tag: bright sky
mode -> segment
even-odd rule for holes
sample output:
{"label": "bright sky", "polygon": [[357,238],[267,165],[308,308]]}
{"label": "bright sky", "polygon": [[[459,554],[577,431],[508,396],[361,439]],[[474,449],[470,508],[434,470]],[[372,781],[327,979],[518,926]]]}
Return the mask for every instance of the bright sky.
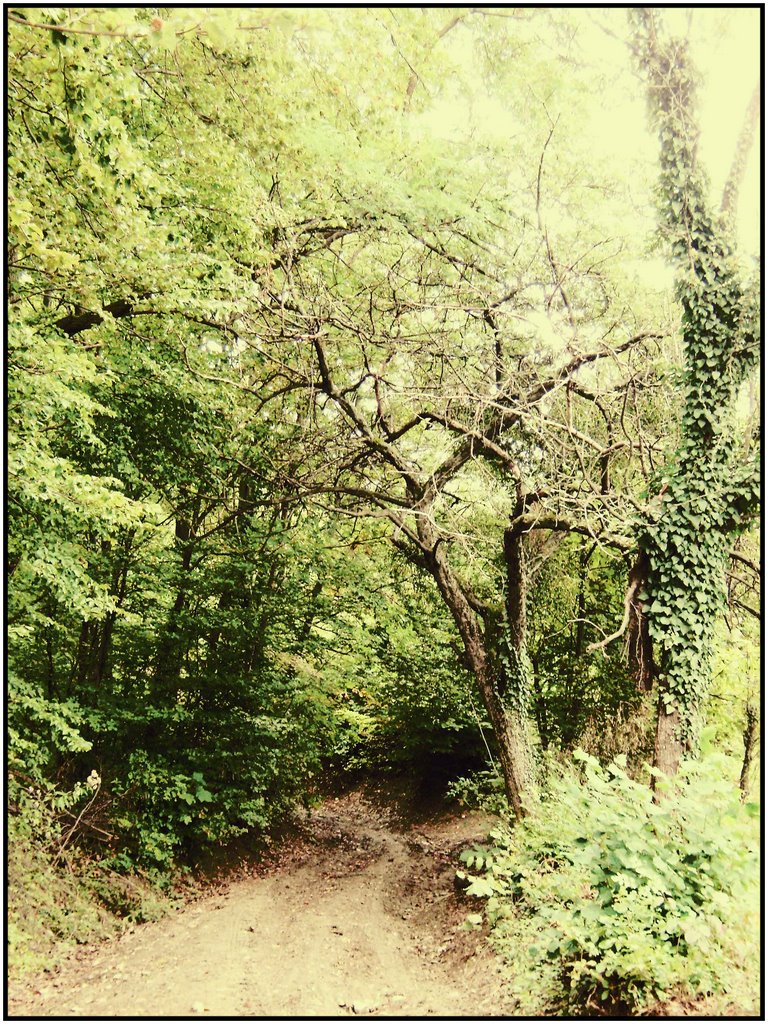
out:
{"label": "bright sky", "polygon": [[[713,8],[694,11],[694,28],[697,21],[704,21],[709,36],[700,49],[707,62],[700,67],[707,78],[701,92],[702,157],[720,194],[729,170],[737,138],[742,128],[746,110],[755,87],[760,81],[760,13],[757,9]],[[761,139],[755,138],[739,199],[738,226],[740,247],[747,252],[759,253],[760,218],[760,189],[759,158]]]}
{"label": "bright sky", "polygon": [[[701,130],[700,155],[712,182],[714,204],[718,206],[753,89],[760,81],[760,9],[678,7],[661,10],[660,17],[673,33],[689,37],[692,56],[701,78],[698,107]],[[580,59],[605,72],[616,85],[595,98],[587,148],[604,168],[606,158],[619,174],[629,175],[639,204],[644,204],[658,168],[658,142],[648,126],[645,92],[632,67],[627,45],[627,20],[625,10],[613,7],[578,11]],[[737,225],[739,248],[745,254],[759,253],[760,223],[759,137],[753,143],[739,198]],[[447,96],[422,115],[423,129],[448,138],[466,129],[468,111],[459,98]],[[489,98],[484,110],[479,104],[474,111],[483,117],[482,133],[506,138],[518,130],[516,113],[500,99]],[[449,47],[455,57],[472,75],[474,59],[466,48],[467,38],[460,31],[447,36],[441,45]]]}
{"label": "bright sky", "polygon": [[[660,11],[661,20],[671,32],[688,37],[693,60],[701,80],[698,95],[698,112],[701,131],[700,158],[710,177],[714,203],[719,207],[723,187],[731,166],[736,144],[754,88],[760,83],[760,13],[758,9],[677,7]],[[623,83],[630,82],[631,97],[622,89],[596,107],[594,128],[600,142],[620,157],[643,153],[656,165],[658,142],[648,129],[644,91],[638,79],[622,75]],[[759,168],[760,139],[756,137],[753,143],[739,197],[737,224],[739,247],[743,253],[759,253],[760,240],[760,191]],[[609,13],[596,12],[596,20],[610,23],[618,38],[611,40],[599,29],[594,36],[595,51],[606,66],[612,65],[620,75],[624,68],[632,75],[625,41],[626,12],[615,9]]]}

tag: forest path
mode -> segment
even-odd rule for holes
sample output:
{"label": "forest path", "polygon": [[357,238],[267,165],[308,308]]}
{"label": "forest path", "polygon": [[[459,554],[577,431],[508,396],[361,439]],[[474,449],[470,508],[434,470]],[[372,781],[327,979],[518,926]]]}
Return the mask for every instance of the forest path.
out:
{"label": "forest path", "polygon": [[480,934],[458,928],[473,908],[456,896],[453,884],[457,853],[463,845],[484,838],[494,820],[480,814],[441,814],[413,822],[368,792],[357,790],[327,801],[312,812],[269,869],[248,868],[246,876],[229,882],[223,892],[208,896],[158,922],[139,926],[111,943],[78,951],[56,975],[47,975],[10,999],[12,1015],[81,1017],[246,1016],[448,1016],[483,1017],[508,1013],[499,967]]}

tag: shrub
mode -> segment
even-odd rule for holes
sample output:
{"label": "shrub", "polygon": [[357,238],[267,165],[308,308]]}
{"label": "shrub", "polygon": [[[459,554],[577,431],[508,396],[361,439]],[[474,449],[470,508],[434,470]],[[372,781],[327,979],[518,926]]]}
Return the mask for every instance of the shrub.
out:
{"label": "shrub", "polygon": [[493,833],[494,848],[465,852],[464,862],[476,871],[466,892],[488,899],[486,906],[496,943],[514,966],[514,985],[523,1010],[590,1014],[642,1013],[673,993],[691,996],[726,994],[746,1002],[757,994],[748,990],[758,976],[758,834],[755,805],[741,805],[737,785],[726,777],[720,758],[682,768],[674,793],[654,804],[649,788],[629,778],[620,757],[604,770],[595,759],[579,751],[582,779],[562,770],[551,777],[540,807],[512,831],[501,829]]}
{"label": "shrub", "polygon": [[74,834],[72,824],[89,805],[93,791],[90,785],[77,784],[72,791],[61,790],[50,784],[22,781],[12,775],[8,787],[12,811],[8,823],[7,889],[8,896],[7,939],[9,972],[13,976],[51,968],[65,951],[74,945],[105,939],[120,930],[124,919],[134,922],[156,919],[169,909],[170,901],[144,880],[129,872],[119,875],[86,853],[70,838]]}
{"label": "shrub", "polygon": [[448,786],[446,794],[449,798],[456,799],[462,807],[475,808],[480,808],[491,813],[502,815],[508,813],[509,809],[506,798],[503,777],[497,766],[493,764],[489,769],[477,772],[467,776],[463,776],[455,780]]}

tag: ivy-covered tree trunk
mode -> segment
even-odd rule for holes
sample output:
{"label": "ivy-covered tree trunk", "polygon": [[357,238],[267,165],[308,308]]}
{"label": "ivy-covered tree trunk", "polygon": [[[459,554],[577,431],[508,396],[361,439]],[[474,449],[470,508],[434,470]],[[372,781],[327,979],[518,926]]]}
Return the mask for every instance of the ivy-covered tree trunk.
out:
{"label": "ivy-covered tree trunk", "polygon": [[653,654],[653,670],[660,687],[655,753],[655,765],[668,776],[675,773],[682,755],[694,738],[696,712],[708,688],[714,627],[725,597],[724,579],[731,539],[757,514],[759,501],[759,451],[745,454],[735,435],[734,410],[739,388],[759,358],[757,296],[743,284],[732,246],[729,220],[734,198],[731,194],[720,215],[710,208],[707,179],[697,160],[697,129],[693,114],[694,77],[684,42],[662,38],[653,9],[633,9],[635,54],[646,79],[651,112],[660,140],[661,228],[677,267],[677,295],[682,308],[682,334],[685,354],[684,405],[680,447],[658,482],[657,513],[644,524],[639,545],[648,562],[644,601]]}

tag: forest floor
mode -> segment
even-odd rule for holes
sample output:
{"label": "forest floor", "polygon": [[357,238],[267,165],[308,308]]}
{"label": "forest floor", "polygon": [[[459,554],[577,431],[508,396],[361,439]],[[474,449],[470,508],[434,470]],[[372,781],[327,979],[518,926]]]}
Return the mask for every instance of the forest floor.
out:
{"label": "forest floor", "polygon": [[9,1015],[39,1017],[288,1016],[321,1017],[370,1016],[500,1016],[511,1011],[498,965],[481,932],[462,929],[467,914],[477,909],[453,887],[460,849],[485,838],[495,819],[478,812],[415,811],[411,802],[394,799],[391,786],[365,786],[325,800],[278,843],[270,857],[258,863],[243,861],[200,899],[157,922],[139,925],[109,943],[79,948],[58,970],[13,986],[9,994]]}

